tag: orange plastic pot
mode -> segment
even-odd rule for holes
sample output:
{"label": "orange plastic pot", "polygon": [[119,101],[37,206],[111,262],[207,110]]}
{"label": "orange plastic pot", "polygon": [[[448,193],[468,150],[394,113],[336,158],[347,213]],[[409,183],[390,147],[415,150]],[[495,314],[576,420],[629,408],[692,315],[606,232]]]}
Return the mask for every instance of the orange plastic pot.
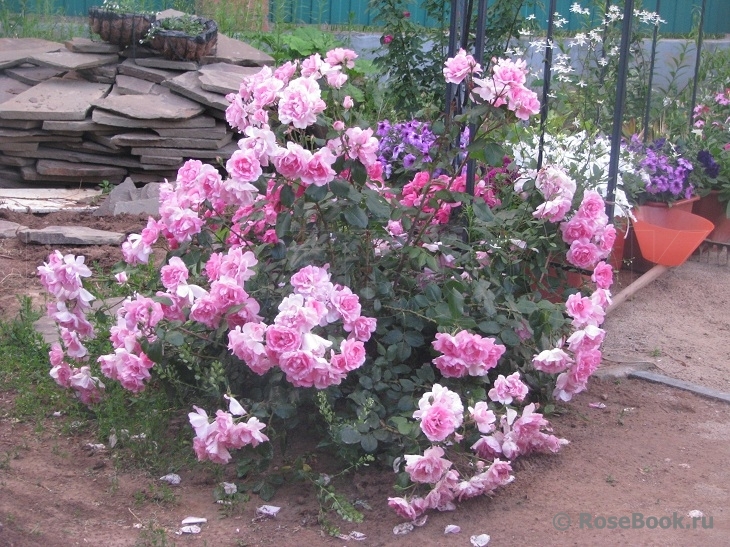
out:
{"label": "orange plastic pot", "polygon": [[693,207],[695,203],[700,200],[700,196],[694,196],[687,199],[682,200],[678,200],[669,204],[665,202],[655,202],[647,201],[643,206],[653,207],[675,209],[682,210],[691,213],[693,212]]}
{"label": "orange plastic pot", "polygon": [[712,222],[688,212],[674,208],[641,207],[634,210],[636,219],[632,224],[643,257],[656,264],[667,266],[678,266],[685,262],[714,228]]}

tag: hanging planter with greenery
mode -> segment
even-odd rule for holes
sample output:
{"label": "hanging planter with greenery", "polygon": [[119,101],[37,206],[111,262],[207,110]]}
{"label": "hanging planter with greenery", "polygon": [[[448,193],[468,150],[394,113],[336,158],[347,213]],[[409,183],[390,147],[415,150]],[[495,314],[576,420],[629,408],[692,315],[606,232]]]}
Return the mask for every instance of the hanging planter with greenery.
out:
{"label": "hanging planter with greenery", "polygon": [[97,34],[106,42],[124,47],[137,43],[146,36],[155,20],[154,14],[137,11],[132,3],[126,3],[122,2],[112,3],[106,1],[99,7],[89,7],[89,25],[92,33]]}
{"label": "hanging planter with greenery", "polygon": [[216,22],[212,20],[190,15],[183,16],[161,19],[155,22],[147,35],[146,40],[152,48],[158,51],[167,59],[182,61],[198,61],[203,57],[216,51],[218,28]]}

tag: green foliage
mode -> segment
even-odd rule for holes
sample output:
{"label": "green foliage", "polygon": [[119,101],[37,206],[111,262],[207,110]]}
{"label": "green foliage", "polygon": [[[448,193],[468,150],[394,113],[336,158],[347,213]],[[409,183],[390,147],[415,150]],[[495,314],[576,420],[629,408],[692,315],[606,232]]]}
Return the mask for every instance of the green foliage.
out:
{"label": "green foliage", "polygon": [[21,310],[18,317],[9,321],[0,321],[0,384],[4,390],[12,390],[15,394],[15,406],[12,412],[16,418],[35,422],[37,427],[41,428],[46,417],[55,411],[73,412],[77,409],[76,405],[57,389],[54,382],[48,375],[48,353],[40,335],[33,329],[33,322],[39,318],[40,314],[32,308],[31,300],[26,297],[21,300]]}
{"label": "green foliage", "polygon": [[323,55],[329,50],[341,46],[341,42],[331,33],[312,26],[294,26],[283,24],[277,24],[271,32],[260,32],[251,35],[252,41],[264,47],[274,59],[277,66],[287,61],[304,58],[316,53]]}
{"label": "green foliage", "polygon": [[[381,45],[375,63],[388,82],[390,107],[399,114],[400,119],[408,119],[418,111],[430,116],[444,109],[445,86],[442,73],[443,65],[447,55],[450,18],[448,3],[435,0],[421,0],[420,4],[435,25],[428,28],[412,21],[408,9],[414,3],[406,0],[371,0],[370,8],[374,13],[374,20],[382,29]],[[521,7],[534,4],[534,0],[501,0],[488,6],[485,31],[486,38],[484,53],[485,65],[493,56],[502,56],[509,44],[510,38],[517,36],[517,31],[522,24]],[[473,47],[475,35],[472,31],[467,40],[469,48]],[[475,28],[477,14],[473,12],[471,28]]]}

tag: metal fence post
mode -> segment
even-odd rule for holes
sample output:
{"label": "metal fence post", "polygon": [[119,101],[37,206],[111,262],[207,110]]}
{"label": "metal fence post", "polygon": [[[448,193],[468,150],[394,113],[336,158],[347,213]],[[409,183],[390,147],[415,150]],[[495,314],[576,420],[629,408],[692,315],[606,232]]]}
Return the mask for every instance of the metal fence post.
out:
{"label": "metal fence post", "polygon": [[617,182],[619,157],[620,150],[627,76],[628,72],[629,51],[634,0],[625,0],[622,29],[617,83],[611,140],[611,147],[609,163],[609,170],[606,197],[606,213],[611,220],[614,216],[615,192]]}
{"label": "metal fence post", "polygon": [[704,17],[706,5],[706,0],[702,1],[700,16],[697,42],[696,49],[696,62],[695,67],[691,101],[689,113],[689,128],[692,129],[693,125],[694,110],[696,103],[698,82],[699,70],[701,63],[701,52],[703,40],[703,35]]}
{"label": "metal fence post", "polygon": [[554,17],[556,9],[556,0],[550,0],[550,4],[548,18],[548,25],[546,39],[546,46],[544,54],[544,65],[543,80],[542,101],[540,107],[540,132],[537,165],[538,172],[542,168],[544,149],[544,141],[548,111],[548,106],[551,78],[552,60],[553,46],[552,41],[553,37]]}
{"label": "metal fence post", "polygon": [[[645,110],[643,128],[643,139],[645,143],[647,143],[649,130],[649,122],[651,106],[651,100],[655,62],[657,42],[658,40],[658,30],[659,22],[658,20],[654,27],[652,40],[650,66],[648,79],[647,90],[646,108]],[[660,0],[656,0],[656,6],[655,11],[659,16],[660,8]]]}

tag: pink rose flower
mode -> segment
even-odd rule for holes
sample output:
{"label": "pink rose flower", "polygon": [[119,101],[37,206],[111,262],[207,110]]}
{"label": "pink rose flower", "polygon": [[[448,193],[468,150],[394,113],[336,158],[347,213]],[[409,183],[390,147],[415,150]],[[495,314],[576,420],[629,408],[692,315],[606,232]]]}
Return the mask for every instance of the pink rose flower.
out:
{"label": "pink rose flower", "polygon": [[419,401],[419,409],[414,412],[413,417],[421,421],[421,429],[431,441],[442,441],[451,434],[463,423],[463,405],[458,395],[439,384],[434,384],[431,391],[424,394]]}
{"label": "pink rose flower", "polygon": [[261,164],[256,153],[253,149],[248,148],[243,150],[239,149],[234,152],[226,164],[226,168],[231,178],[246,182],[255,182],[262,174]]}
{"label": "pink rose flower", "polygon": [[290,180],[297,180],[307,171],[308,165],[312,155],[311,151],[305,150],[301,145],[288,141],[286,149],[281,149],[278,155],[274,157],[273,162],[276,169],[282,176]]}
{"label": "pink rose flower", "polygon": [[291,124],[298,129],[305,129],[316,122],[317,115],[325,110],[326,104],[321,98],[321,91],[317,81],[311,78],[301,77],[291,81],[282,92],[278,107],[279,119],[282,124]]}
{"label": "pink rose flower", "polygon": [[404,459],[406,463],[405,470],[409,475],[413,482],[423,483],[427,484],[439,481],[447,470],[452,466],[452,462],[444,458],[444,450],[440,447],[434,446],[425,450],[423,456],[419,455],[405,455]]}
{"label": "pink rose flower", "polygon": [[488,396],[494,401],[506,405],[511,403],[515,399],[521,402],[527,396],[529,389],[520,379],[519,371],[506,377],[500,374],[495,381],[493,388],[489,391]]}
{"label": "pink rose flower", "polygon": [[601,289],[609,289],[613,283],[613,267],[605,262],[600,262],[596,265],[590,279]]}
{"label": "pink rose flower", "polygon": [[478,401],[474,407],[469,407],[468,410],[472,419],[474,420],[480,433],[485,434],[491,433],[495,428],[496,417],[493,411],[489,409],[487,403],[483,401]]}
{"label": "pink rose flower", "polygon": [[555,348],[548,350],[544,350],[532,358],[532,366],[536,369],[549,374],[556,374],[562,372],[568,368],[573,362],[569,354],[559,348]]}
{"label": "pink rose flower", "polygon": [[302,337],[299,331],[291,328],[275,324],[267,327],[265,336],[267,349],[270,354],[277,355],[288,352],[293,352],[297,350],[301,347]]}
{"label": "pink rose flower", "polygon": [[361,315],[361,307],[358,295],[354,294],[348,287],[343,287],[332,292],[330,300],[333,307],[340,315],[345,323],[352,323]]}
{"label": "pink rose flower", "polygon": [[447,83],[458,84],[462,82],[469,74],[481,74],[482,68],[471,55],[467,54],[464,49],[460,49],[453,58],[447,59],[443,73]]}
{"label": "pink rose flower", "polygon": [[350,337],[363,342],[367,342],[371,337],[372,333],[376,331],[377,322],[375,318],[373,318],[362,316],[358,316],[353,323],[345,323],[344,327],[343,327],[346,332],[351,332]]}
{"label": "pink rose flower", "polygon": [[337,158],[327,147],[320,149],[312,155],[307,164],[305,171],[300,174],[301,181],[306,185],[324,186],[333,180],[337,174],[332,167]]}
{"label": "pink rose flower", "polygon": [[567,340],[569,350],[575,353],[586,350],[599,348],[605,337],[605,331],[594,325],[587,325],[584,329],[575,331]]}
{"label": "pink rose flower", "polygon": [[592,239],[595,233],[595,229],[593,224],[590,219],[575,215],[569,221],[561,223],[560,228],[563,240],[569,245],[576,241],[588,241]]}
{"label": "pink rose flower", "polygon": [[160,269],[160,276],[163,286],[170,291],[174,292],[181,283],[185,283],[187,281],[189,274],[187,266],[184,263],[180,257],[171,257],[166,265]]}
{"label": "pink rose flower", "polygon": [[573,319],[572,323],[574,327],[581,328],[590,325],[598,326],[604,321],[605,311],[601,306],[594,303],[592,299],[588,297],[583,297],[580,293],[576,293],[569,296],[566,302],[566,311]]}
{"label": "pink rose flower", "polygon": [[597,246],[590,242],[574,241],[566,254],[567,261],[578,268],[586,270],[592,270],[600,259],[601,253]]}

